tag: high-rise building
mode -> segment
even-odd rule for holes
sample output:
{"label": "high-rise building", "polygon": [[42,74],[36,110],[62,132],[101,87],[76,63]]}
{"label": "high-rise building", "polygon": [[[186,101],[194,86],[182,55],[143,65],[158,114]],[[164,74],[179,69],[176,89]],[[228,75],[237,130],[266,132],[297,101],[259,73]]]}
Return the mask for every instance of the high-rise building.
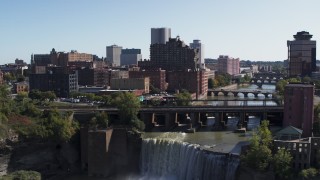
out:
{"label": "high-rise building", "polygon": [[151,44],[165,44],[168,40],[169,42],[169,38],[171,38],[171,29],[169,28],[151,28]]}
{"label": "high-rise building", "polygon": [[289,72],[289,76],[306,76],[306,75],[310,76],[312,72],[316,70],[316,41],[311,40],[311,39],[313,35],[309,34],[309,32],[303,31],[299,32],[297,32],[297,34],[293,36],[295,40],[291,41],[287,41],[288,50]]}
{"label": "high-rise building", "polygon": [[314,105],[313,101],[314,93],[314,85],[308,84],[289,84],[285,86],[284,99],[284,114],[283,127],[290,126],[290,125],[303,130],[302,136],[307,137],[312,135],[313,113],[313,109]]}
{"label": "high-rise building", "polygon": [[167,44],[151,44],[150,47],[150,61],[140,61],[139,63],[139,67],[143,69],[158,69],[160,68],[169,71],[184,71],[188,70],[195,71],[199,68],[197,68],[198,56],[198,49],[192,49],[177,37],[178,38],[171,38],[165,43]]}
{"label": "high-rise building", "polygon": [[113,45],[109,46],[107,46],[106,49],[106,54],[107,62],[109,63],[113,66],[119,66],[121,65],[120,61],[121,57],[120,59],[122,48],[121,46]]}
{"label": "high-rise building", "polygon": [[234,75],[238,75],[240,72],[240,62],[239,58],[235,59],[236,58],[230,58],[232,57],[220,55],[218,59],[218,72],[221,73],[227,73],[233,76]]}
{"label": "high-rise building", "polygon": [[136,65],[139,63],[137,62],[142,60],[141,49],[122,49],[121,56],[121,60],[120,64],[121,66],[130,65]]}
{"label": "high-rise building", "polygon": [[202,41],[199,40],[193,40],[193,43],[190,43],[190,47],[194,49],[198,49],[199,51],[199,56],[198,67],[202,69],[206,68],[205,67],[204,54],[204,44],[200,42]]}

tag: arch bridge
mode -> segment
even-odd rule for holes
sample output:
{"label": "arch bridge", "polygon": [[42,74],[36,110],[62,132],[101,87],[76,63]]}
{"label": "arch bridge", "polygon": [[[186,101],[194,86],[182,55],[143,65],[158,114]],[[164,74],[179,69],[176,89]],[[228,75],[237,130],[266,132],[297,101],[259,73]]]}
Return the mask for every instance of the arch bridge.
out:
{"label": "arch bridge", "polygon": [[207,94],[208,96],[212,96],[213,93],[215,95],[213,96],[218,96],[219,94],[223,94],[225,96],[229,96],[227,95],[233,94],[234,97],[237,97],[239,93],[244,95],[244,97],[248,97],[248,94],[253,94],[256,98],[260,94],[264,95],[265,97],[266,98],[273,94],[273,92],[265,90],[232,90],[216,89],[208,89]]}

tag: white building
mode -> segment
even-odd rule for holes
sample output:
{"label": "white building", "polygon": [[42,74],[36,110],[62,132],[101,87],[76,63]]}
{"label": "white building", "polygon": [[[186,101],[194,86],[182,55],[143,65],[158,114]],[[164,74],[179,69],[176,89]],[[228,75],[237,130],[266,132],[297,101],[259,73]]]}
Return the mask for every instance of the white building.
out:
{"label": "white building", "polygon": [[113,66],[120,66],[120,62],[121,56],[122,47],[121,46],[113,45],[111,46],[107,46],[106,49],[106,54],[107,62],[111,64]]}

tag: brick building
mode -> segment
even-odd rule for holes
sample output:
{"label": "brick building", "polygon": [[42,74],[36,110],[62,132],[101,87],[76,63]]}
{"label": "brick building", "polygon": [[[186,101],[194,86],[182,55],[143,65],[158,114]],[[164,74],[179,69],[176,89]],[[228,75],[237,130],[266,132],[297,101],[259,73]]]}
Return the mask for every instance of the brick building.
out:
{"label": "brick building", "polygon": [[148,70],[142,71],[129,71],[129,77],[132,78],[140,78],[149,77],[150,79],[150,85],[151,85],[156,88],[160,89],[162,91],[166,91],[167,89],[168,83],[166,83],[166,72],[165,70],[157,69],[159,70],[149,71]]}
{"label": "brick building", "polygon": [[207,93],[208,87],[208,72],[206,71],[192,71],[188,72],[178,71],[174,71],[170,72],[167,72],[167,79],[169,83],[168,86],[168,91],[174,92],[175,91],[185,89],[189,91],[189,92],[193,94],[194,93],[199,96],[203,96]]}
{"label": "brick building", "polygon": [[284,99],[284,116],[283,125],[284,127],[289,126],[293,126],[297,128],[302,129],[303,131],[302,137],[308,137],[312,136],[312,132],[313,116],[314,116],[313,109],[314,105],[313,101],[314,91],[314,85],[308,84],[289,84],[285,86]]}
{"label": "brick building", "polygon": [[236,58],[230,58],[232,57],[220,55],[218,59],[218,72],[221,73],[227,73],[231,75],[232,76],[238,75],[240,72],[240,62],[239,58],[235,59]]}
{"label": "brick building", "polygon": [[29,91],[29,84],[26,82],[19,82],[14,84],[13,89],[14,93],[18,93],[16,94],[24,92],[28,93]]}
{"label": "brick building", "polygon": [[93,60],[93,54],[79,53],[77,51],[73,50],[72,51],[67,53],[63,52],[58,52],[53,48],[50,54],[35,54],[31,56],[31,64],[34,66],[47,66],[50,64],[57,66],[61,66],[65,67],[69,65],[69,62],[75,63],[76,62],[92,62]]}
{"label": "brick building", "polygon": [[115,79],[111,79],[110,89],[115,90],[143,90],[143,93],[149,93],[149,85],[150,87],[149,81],[150,83],[149,77],[144,77],[146,78],[135,78]]}
{"label": "brick building", "polygon": [[82,68],[77,70],[78,72],[78,84],[84,86],[101,86],[101,87],[109,85],[108,84],[109,70],[101,68],[86,68],[82,69]]}
{"label": "brick building", "polygon": [[198,68],[199,54],[198,49],[193,49],[188,46],[178,37],[176,38],[169,38],[169,41],[166,42],[166,44],[160,44],[158,43],[150,45],[150,61],[141,61],[138,63],[140,68],[147,70],[157,69],[161,68],[167,71],[179,71],[183,70],[184,71],[189,70],[196,71]]}
{"label": "brick building", "polygon": [[77,71],[69,71],[65,68],[61,67],[51,67],[46,70],[46,73],[40,74],[34,74],[34,73],[29,75],[29,79],[30,91],[36,89],[40,91],[53,91],[56,95],[58,97],[69,97],[70,93],[73,92],[78,91],[78,75]]}

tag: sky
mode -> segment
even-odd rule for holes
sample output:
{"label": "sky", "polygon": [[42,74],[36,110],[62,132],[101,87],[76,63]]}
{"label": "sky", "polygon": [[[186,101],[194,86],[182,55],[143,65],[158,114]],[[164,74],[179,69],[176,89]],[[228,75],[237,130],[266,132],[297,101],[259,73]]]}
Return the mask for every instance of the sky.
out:
{"label": "sky", "polygon": [[[53,0],[0,0],[0,64],[11,63],[17,58],[25,60],[25,62],[30,63],[31,54],[48,54],[54,48],[58,51],[69,52],[76,49],[78,52],[94,54],[100,57],[106,57],[106,47],[115,44],[127,48],[137,48],[142,50],[143,59],[149,59],[149,49],[151,38],[151,28],[170,27],[172,37],[178,36],[187,44],[198,38],[204,45],[205,58],[216,58],[220,55],[226,55],[243,60],[264,61],[275,61],[287,59],[287,40],[293,40],[293,35],[300,31],[309,31],[313,36],[313,40],[320,41],[320,10],[320,0],[191,0]],[[316,54],[320,54],[319,47]]]}

